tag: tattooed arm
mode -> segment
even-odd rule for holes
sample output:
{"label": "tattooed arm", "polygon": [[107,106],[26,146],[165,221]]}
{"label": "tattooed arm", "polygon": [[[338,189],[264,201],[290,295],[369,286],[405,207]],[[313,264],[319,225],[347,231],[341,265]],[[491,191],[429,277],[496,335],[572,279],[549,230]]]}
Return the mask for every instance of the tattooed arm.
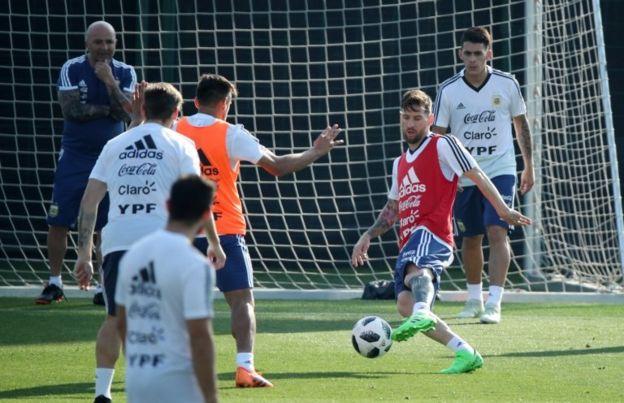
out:
{"label": "tattooed arm", "polygon": [[531,133],[528,120],[525,114],[513,117],[513,122],[517,141],[523,158],[524,168],[522,172],[519,190],[521,194],[524,194],[531,190],[534,184],[535,179],[533,165],[532,146]]}
{"label": "tattooed arm", "polygon": [[110,112],[109,106],[103,105],[82,104],[80,101],[80,93],[78,89],[74,90],[58,91],[58,95],[59,101],[64,118],[67,119],[83,122],[109,116]]}
{"label": "tattooed arm", "polygon": [[120,121],[129,122],[132,118],[132,93],[123,92],[119,87],[119,81],[117,81],[113,75],[109,60],[105,61],[97,61],[94,66],[94,71],[97,77],[105,84],[110,100],[110,116],[114,119]]}
{"label": "tattooed arm", "polygon": [[352,264],[357,267],[364,264],[364,263],[368,258],[367,251],[370,246],[370,240],[375,237],[379,236],[386,232],[394,226],[398,218],[398,201],[396,200],[388,199],[388,201],[380,213],[374,224],[365,232],[362,235],[354,247],[352,254]]}
{"label": "tattooed arm", "polygon": [[81,289],[88,289],[93,273],[92,255],[93,243],[93,236],[98,210],[98,205],[106,193],[107,187],[105,183],[94,179],[89,179],[86,189],[81,202],[78,218],[77,260],[74,269],[74,275],[78,281]]}

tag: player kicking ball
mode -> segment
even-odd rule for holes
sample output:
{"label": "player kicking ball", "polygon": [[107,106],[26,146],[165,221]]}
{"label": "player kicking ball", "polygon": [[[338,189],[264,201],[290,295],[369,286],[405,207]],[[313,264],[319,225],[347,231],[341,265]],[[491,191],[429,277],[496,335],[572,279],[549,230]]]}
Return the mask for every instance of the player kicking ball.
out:
{"label": "player kicking ball", "polygon": [[442,271],[453,262],[453,235],[451,217],[459,178],[464,176],[472,180],[495,208],[497,213],[502,220],[514,226],[530,225],[531,220],[520,213],[508,207],[492,183],[479,167],[468,151],[452,136],[434,134],[429,130],[434,117],[431,111],[432,101],[424,91],[415,89],[406,92],[402,97],[400,115],[402,135],[409,149],[393,162],[391,189],[388,194],[388,200],[374,224],[360,237],[352,252],[352,264],[356,267],[365,264],[371,239],[381,235],[392,228],[399,220],[399,254],[394,271],[395,289],[399,314],[408,319],[392,332],[392,340],[399,342],[405,341],[420,332],[437,342],[446,346],[456,354],[451,366],[441,371],[444,375],[470,372],[483,366],[484,360],[476,349],[451,330],[448,325],[431,311]]}

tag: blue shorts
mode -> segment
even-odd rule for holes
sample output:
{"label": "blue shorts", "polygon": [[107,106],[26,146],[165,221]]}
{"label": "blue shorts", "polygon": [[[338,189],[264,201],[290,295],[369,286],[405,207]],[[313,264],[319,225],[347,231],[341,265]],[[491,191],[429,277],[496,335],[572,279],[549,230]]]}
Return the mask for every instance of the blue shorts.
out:
{"label": "blue shorts", "polygon": [[429,268],[434,276],[434,284],[435,292],[438,292],[440,285],[440,276],[444,268],[448,267],[453,262],[453,249],[433,234],[426,227],[418,227],[411,235],[408,241],[400,251],[394,271],[395,293],[397,297],[401,291],[411,291],[404,283],[405,273],[406,268],[411,262],[420,268]]}
{"label": "blue shorts", "polygon": [[[491,204],[482,194],[477,186],[469,186],[464,188],[462,192],[458,192],[456,198],[454,206],[454,220],[458,235],[463,236],[473,236],[485,234],[485,227],[491,225],[497,225],[510,230],[514,228],[500,218]],[[516,181],[514,175],[503,175],[491,178],[491,180],[509,207],[513,208],[514,203],[515,185]]]}
{"label": "blue shorts", "polygon": [[[60,160],[59,158],[55,177],[51,204],[48,210],[47,221],[48,225],[60,226],[68,228],[75,228],[77,218],[81,201],[91,172],[96,162],[96,158],[62,150]],[[108,193],[99,205],[95,229],[97,232],[106,224],[109,207]]]}
{"label": "blue shorts", "polygon": [[[226,258],[225,266],[221,269],[216,271],[216,281],[218,289],[222,292],[226,292],[253,288],[253,271],[250,256],[243,235],[219,235],[221,246],[224,251]],[[204,254],[206,254],[208,243],[206,237],[197,237],[194,241],[194,246]]]}
{"label": "blue shorts", "polygon": [[116,316],[115,292],[118,275],[119,262],[126,252],[127,251],[115,251],[104,256],[102,267],[103,273],[103,292],[107,313],[112,316]]}

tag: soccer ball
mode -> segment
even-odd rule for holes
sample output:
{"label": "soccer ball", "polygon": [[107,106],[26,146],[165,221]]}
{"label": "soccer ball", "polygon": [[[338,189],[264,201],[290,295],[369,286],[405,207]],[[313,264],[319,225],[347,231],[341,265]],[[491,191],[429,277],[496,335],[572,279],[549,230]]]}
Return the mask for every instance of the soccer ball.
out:
{"label": "soccer ball", "polygon": [[353,328],[352,333],[352,343],[355,350],[361,355],[368,358],[374,358],[382,356],[390,349],[392,344],[391,333],[391,326],[383,319],[376,316],[367,316],[358,321]]}

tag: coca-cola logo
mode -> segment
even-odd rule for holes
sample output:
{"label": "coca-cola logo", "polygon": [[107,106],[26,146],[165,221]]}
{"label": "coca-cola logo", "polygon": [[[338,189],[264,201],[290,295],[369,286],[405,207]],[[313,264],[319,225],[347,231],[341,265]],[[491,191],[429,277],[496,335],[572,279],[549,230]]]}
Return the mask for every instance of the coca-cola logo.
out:
{"label": "coca-cola logo", "polygon": [[495,122],[496,118],[496,110],[486,110],[479,113],[473,114],[467,113],[464,117],[464,124],[470,124],[488,122]]}
{"label": "coca-cola logo", "polygon": [[414,195],[416,196],[411,196],[409,197],[405,200],[400,202],[399,205],[399,210],[402,211],[404,210],[416,208],[420,206],[421,202],[422,195]]}
{"label": "coca-cola logo", "polygon": [[128,175],[135,176],[152,176],[156,174],[157,164],[153,163],[145,163],[137,165],[130,165],[124,164],[119,168],[118,176],[124,176]]}

